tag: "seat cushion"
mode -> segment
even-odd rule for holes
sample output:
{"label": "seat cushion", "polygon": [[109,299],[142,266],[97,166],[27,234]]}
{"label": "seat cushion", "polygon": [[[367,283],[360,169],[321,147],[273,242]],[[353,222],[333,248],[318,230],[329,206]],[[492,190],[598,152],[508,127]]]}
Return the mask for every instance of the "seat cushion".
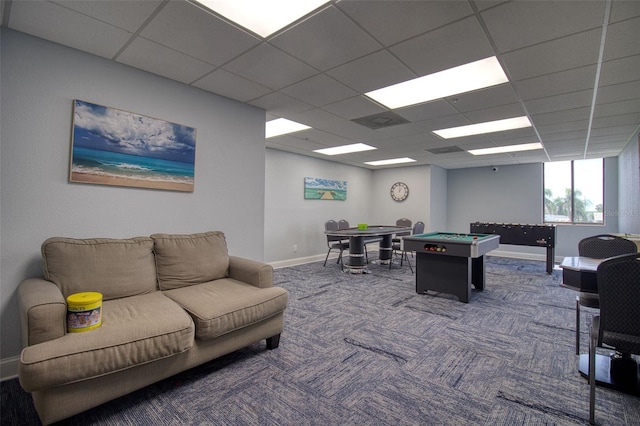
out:
{"label": "seat cushion", "polygon": [[190,316],[179,306],[160,292],[103,302],[102,310],[102,325],[94,330],[77,333],[68,333],[57,339],[27,347],[22,351],[19,369],[21,383],[25,390],[34,391],[88,379],[133,367],[184,352],[192,347],[194,339],[194,325]]}
{"label": "seat cushion", "polygon": [[161,290],[168,290],[202,283],[221,278],[229,277],[229,258],[224,233],[217,231],[203,233],[182,235],[178,234],[156,234],[150,235],[154,242],[154,251],[156,255],[156,263],[159,286]]}
{"label": "seat cushion", "polygon": [[162,292],[184,308],[192,317],[196,325],[196,338],[204,340],[211,339],[232,331],[254,324],[284,311],[287,305],[288,297],[287,291],[280,287],[259,288],[243,282],[228,278],[197,285]]}
{"label": "seat cushion", "polygon": [[65,298],[74,293],[91,291],[100,292],[106,300],[153,292],[157,290],[157,283],[155,263],[153,252],[153,241],[148,237],[139,237],[128,239],[109,239],[105,238],[87,239],[79,239],[55,237],[46,240],[41,246],[43,261],[44,277],[58,286]]}

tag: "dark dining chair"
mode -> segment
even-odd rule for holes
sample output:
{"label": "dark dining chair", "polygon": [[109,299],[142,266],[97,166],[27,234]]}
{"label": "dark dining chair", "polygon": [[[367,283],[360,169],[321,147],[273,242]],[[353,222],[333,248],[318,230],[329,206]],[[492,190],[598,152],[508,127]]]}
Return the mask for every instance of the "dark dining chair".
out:
{"label": "dark dining chair", "polygon": [[[607,234],[602,234],[585,238],[580,241],[578,245],[578,252],[580,257],[588,257],[598,259],[604,259],[620,255],[627,254],[637,253],[637,247],[634,242],[621,237]],[[575,354],[579,354],[581,324],[580,319],[581,313],[580,306],[599,309],[599,295],[595,293],[580,292],[576,299],[576,343]]]}
{"label": "dark dining chair", "polygon": [[[328,251],[324,263],[325,268],[330,252],[333,250],[339,250],[339,255],[336,263],[341,263],[341,269],[344,269],[343,260],[343,251],[349,249],[349,242],[342,237],[338,236],[334,236],[326,235],[327,241]],[[325,222],[325,231],[334,231],[339,229],[338,223],[334,220],[329,220]]]}
{"label": "dark dining chair", "polygon": [[589,359],[589,370],[590,400],[589,420],[592,425],[595,421],[596,347],[609,347],[617,352],[610,359],[610,375],[625,390],[635,393],[639,392],[638,367],[631,354],[640,354],[640,315],[637,310],[640,305],[640,252],[628,255],[623,255],[607,259],[600,264],[597,271],[600,313],[593,318],[590,330]]}
{"label": "dark dining chair", "polygon": [[[407,250],[404,250],[400,241],[392,243],[392,256],[389,265],[390,270],[393,263],[393,255],[400,251],[401,251],[401,255],[400,266],[403,266],[403,261],[405,258],[409,265],[413,275],[413,267],[409,259]],[[414,224],[410,235],[423,234],[425,225],[423,222],[419,221]]]}

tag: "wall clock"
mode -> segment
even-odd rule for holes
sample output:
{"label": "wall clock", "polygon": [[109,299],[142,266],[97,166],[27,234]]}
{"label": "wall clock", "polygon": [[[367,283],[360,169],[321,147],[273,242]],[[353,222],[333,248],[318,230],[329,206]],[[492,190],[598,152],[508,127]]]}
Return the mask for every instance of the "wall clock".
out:
{"label": "wall clock", "polygon": [[408,197],[409,193],[409,188],[405,183],[401,182],[396,182],[391,186],[390,194],[392,199],[398,202],[404,201]]}

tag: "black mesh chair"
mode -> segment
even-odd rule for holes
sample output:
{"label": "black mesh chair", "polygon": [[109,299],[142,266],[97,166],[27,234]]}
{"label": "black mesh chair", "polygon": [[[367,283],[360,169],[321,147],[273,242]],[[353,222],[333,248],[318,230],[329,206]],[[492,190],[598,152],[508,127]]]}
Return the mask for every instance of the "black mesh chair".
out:
{"label": "black mesh chair", "polygon": [[[580,241],[578,245],[579,256],[600,259],[604,259],[625,254],[637,253],[637,247],[634,242],[621,237],[605,234],[585,238]],[[576,299],[576,344],[575,353],[579,355],[580,335],[581,326],[580,323],[580,306],[599,309],[599,295],[594,293],[580,292]]]}
{"label": "black mesh chair", "polygon": [[[393,255],[400,251],[401,251],[401,256],[400,265],[403,266],[403,260],[406,259],[410,267],[412,274],[413,272],[413,268],[411,263],[408,257],[407,251],[403,249],[400,241],[392,243],[392,257],[389,264],[389,268],[390,270],[393,263]],[[414,225],[412,230],[411,235],[420,234],[424,233],[424,229],[425,225],[423,222],[419,221]]]}
{"label": "black mesh chair", "polygon": [[[326,235],[327,241],[328,251],[324,263],[325,268],[330,252],[333,250],[339,250],[339,255],[336,263],[341,263],[341,269],[343,269],[343,251],[349,249],[349,242],[342,237],[338,236],[334,236]],[[325,222],[325,231],[334,231],[339,229],[338,223],[334,220],[330,220]]]}
{"label": "black mesh chair", "polygon": [[589,421],[594,425],[595,417],[596,353],[596,348],[607,346],[613,348],[616,352],[610,359],[610,377],[622,390],[632,393],[638,393],[640,389],[640,380],[638,376],[638,366],[630,354],[640,354],[640,314],[638,310],[640,303],[640,253],[624,255],[608,259],[602,262],[597,269],[597,278],[599,295],[600,313],[593,318],[590,333],[589,356],[590,408]]}

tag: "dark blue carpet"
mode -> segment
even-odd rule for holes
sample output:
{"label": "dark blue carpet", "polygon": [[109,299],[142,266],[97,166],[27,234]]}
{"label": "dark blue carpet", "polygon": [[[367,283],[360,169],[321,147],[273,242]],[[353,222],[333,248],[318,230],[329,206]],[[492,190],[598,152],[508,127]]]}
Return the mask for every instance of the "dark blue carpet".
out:
{"label": "dark blue carpet", "polygon": [[[278,349],[268,352],[263,341],[67,420],[70,425],[386,425],[576,425],[588,423],[588,383],[577,373],[577,358],[574,354],[575,291],[560,287],[560,271],[547,275],[544,262],[487,257],[486,290],[473,292],[470,304],[460,303],[455,297],[439,294],[415,294],[415,277],[406,265],[392,269],[372,263],[369,275],[342,274],[338,265],[330,262],[325,269],[321,262],[275,270],[276,285],[289,289],[291,300],[285,316],[285,329]],[[596,418],[600,425],[640,425],[640,398],[598,387]],[[29,395],[23,392],[15,379],[1,384],[1,425],[29,425],[38,423]],[[586,312],[583,321],[586,330],[592,312]],[[583,353],[587,343],[586,332],[582,339]]]}

